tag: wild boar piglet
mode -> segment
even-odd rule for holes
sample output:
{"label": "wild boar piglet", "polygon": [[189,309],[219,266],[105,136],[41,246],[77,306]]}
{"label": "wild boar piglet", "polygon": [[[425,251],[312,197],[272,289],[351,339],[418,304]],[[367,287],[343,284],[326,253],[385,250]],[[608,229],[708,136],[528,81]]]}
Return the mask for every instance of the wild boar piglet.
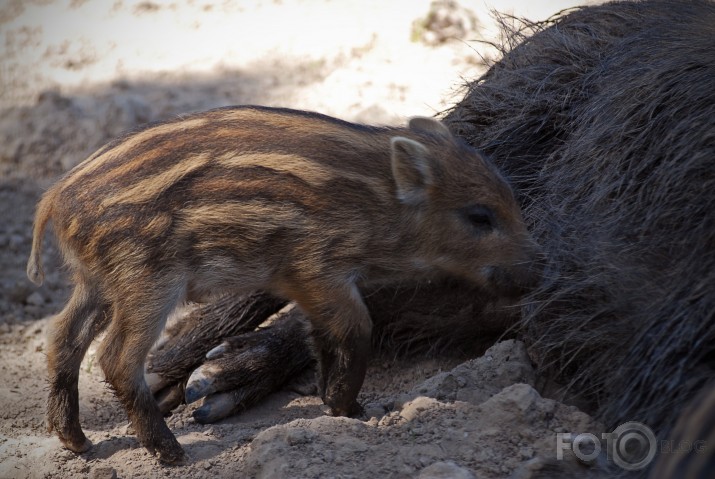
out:
{"label": "wild boar piglet", "polygon": [[264,290],[296,302],[309,317],[320,363],[320,388],[323,400],[337,416],[358,412],[357,396],[363,382],[370,345],[371,321],[360,294],[360,286],[444,273],[467,279],[499,295],[516,296],[538,281],[537,248],[528,235],[511,188],[487,158],[452,135],[442,123],[428,118],[413,118],[406,128],[357,125],[314,113],[259,107],[229,107],[186,116],[133,132],[104,146],[49,189],[38,204],[28,275],[37,284],[44,279],[39,258],[44,230],[49,219],[76,285],[68,305],[52,322],[47,354],[50,384],[46,422],[68,448],[79,453],[91,447],[79,424],[77,380],[80,363],[92,339],[103,330],[108,330],[98,352],[100,366],[125,408],[141,443],[167,464],[185,460],[183,450],[166,425],[144,379],[143,362],[170,314],[182,301],[202,301],[218,293]]}

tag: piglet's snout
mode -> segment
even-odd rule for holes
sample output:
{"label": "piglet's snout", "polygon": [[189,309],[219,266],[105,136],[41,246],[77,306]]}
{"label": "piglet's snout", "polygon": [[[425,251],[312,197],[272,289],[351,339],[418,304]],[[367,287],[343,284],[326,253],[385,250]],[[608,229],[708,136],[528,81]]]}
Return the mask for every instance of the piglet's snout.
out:
{"label": "piglet's snout", "polygon": [[488,266],[483,268],[482,272],[488,283],[498,294],[513,298],[517,298],[529,293],[539,286],[543,278],[545,258],[541,248],[534,244],[530,244],[525,250],[523,257],[511,264],[502,266]]}

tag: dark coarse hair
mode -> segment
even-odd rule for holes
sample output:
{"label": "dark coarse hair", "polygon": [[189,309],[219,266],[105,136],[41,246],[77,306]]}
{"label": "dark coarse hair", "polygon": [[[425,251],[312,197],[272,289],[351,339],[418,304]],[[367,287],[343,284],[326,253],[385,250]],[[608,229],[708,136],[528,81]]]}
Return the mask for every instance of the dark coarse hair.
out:
{"label": "dark coarse hair", "polygon": [[489,154],[510,179],[520,197],[529,227],[548,255],[545,282],[524,304],[521,332],[542,369],[555,374],[575,391],[591,399],[608,428],[629,420],[642,421],[662,435],[668,431],[682,406],[712,376],[715,357],[715,3],[708,1],[657,0],[609,3],[574,10],[539,24],[501,17],[505,26],[500,58],[483,76],[470,83],[465,98],[446,113],[445,119],[452,130]]}

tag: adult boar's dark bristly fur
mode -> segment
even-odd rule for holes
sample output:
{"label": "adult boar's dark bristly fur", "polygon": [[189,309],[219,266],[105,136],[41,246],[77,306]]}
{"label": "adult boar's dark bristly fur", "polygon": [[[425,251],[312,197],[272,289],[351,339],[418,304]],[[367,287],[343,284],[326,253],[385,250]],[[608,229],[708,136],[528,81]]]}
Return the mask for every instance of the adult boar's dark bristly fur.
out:
{"label": "adult boar's dark bristly fur", "polygon": [[700,393],[687,404],[680,415],[660,454],[652,468],[648,479],[669,479],[676,478],[699,479],[709,479],[715,471],[715,383],[705,385]]}
{"label": "adult boar's dark bristly fur", "polygon": [[708,377],[712,377],[715,342],[715,2],[648,1],[611,3],[585,8],[544,24],[523,24],[524,29],[509,32],[502,58],[481,78],[471,84],[466,96],[445,118],[452,131],[485,150],[511,178],[522,201],[528,225],[548,256],[547,278],[526,302],[522,326],[535,358],[578,391],[595,400],[601,417],[610,427],[631,419],[643,422],[662,434],[667,432],[678,411]]}
{"label": "adult boar's dark bristly fur", "polygon": [[428,118],[413,118],[406,128],[363,126],[308,112],[259,107],[229,107],[191,115],[135,131],[103,147],[48,190],[38,205],[28,277],[41,283],[40,247],[45,226],[51,219],[60,247],[73,275],[75,289],[67,306],[52,322],[47,354],[49,374],[48,425],[72,451],[85,451],[90,445],[79,424],[77,384],[79,365],[92,339],[106,327],[107,333],[98,353],[101,368],[124,406],[142,444],[168,464],[184,461],[184,451],[167,427],[144,378],[144,362],[170,314],[182,301],[204,301],[219,294],[263,290],[296,302],[309,318],[320,365],[319,389],[332,414],[349,415],[360,411],[356,399],[363,382],[371,343],[372,322],[359,288],[443,275],[460,277],[498,295],[517,297],[539,280],[538,249],[529,237],[511,188],[487,158],[452,135],[442,123]]}

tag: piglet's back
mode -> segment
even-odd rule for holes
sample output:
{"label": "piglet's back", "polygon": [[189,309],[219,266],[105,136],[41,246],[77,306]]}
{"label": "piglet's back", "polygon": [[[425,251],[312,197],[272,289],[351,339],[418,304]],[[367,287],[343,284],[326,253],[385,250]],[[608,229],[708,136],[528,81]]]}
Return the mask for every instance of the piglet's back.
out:
{"label": "piglet's back", "polygon": [[54,195],[53,218],[56,234],[82,263],[102,262],[110,269],[112,252],[126,259],[125,251],[132,249],[134,261],[160,261],[163,254],[194,256],[200,252],[231,250],[230,254],[248,254],[252,248],[272,248],[271,242],[303,239],[341,224],[333,238],[345,236],[345,228],[364,232],[368,227],[391,222],[387,216],[396,202],[388,154],[391,129],[357,125],[312,113],[254,107],[233,107],[214,110],[152,126],[111,142],[74,169],[47,194]]}

